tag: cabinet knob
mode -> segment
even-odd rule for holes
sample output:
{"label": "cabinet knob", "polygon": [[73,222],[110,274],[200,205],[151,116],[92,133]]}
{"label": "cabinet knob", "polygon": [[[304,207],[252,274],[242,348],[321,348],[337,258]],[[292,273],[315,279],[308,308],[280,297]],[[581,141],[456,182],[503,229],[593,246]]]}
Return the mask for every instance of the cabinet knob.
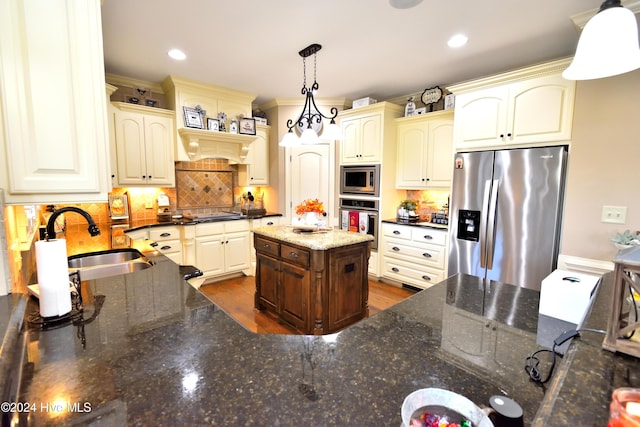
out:
{"label": "cabinet knob", "polygon": [[143,175],[142,178],[145,179],[146,179],[146,175]]}
{"label": "cabinet knob", "polygon": [[513,136],[511,135],[513,134],[509,133],[506,135],[510,138]]}
{"label": "cabinet knob", "polygon": [[112,173],[111,178],[115,178],[115,174],[113,174]]}
{"label": "cabinet knob", "polygon": [[500,134],[499,137],[502,139],[504,139],[504,134]]}
{"label": "cabinet knob", "polygon": [[290,252],[290,257],[294,258],[298,258],[299,256],[298,254],[294,252]]}
{"label": "cabinet knob", "polygon": [[266,249],[270,248],[270,244],[265,244],[262,246]]}
{"label": "cabinet knob", "polygon": [[431,281],[432,280],[430,276],[424,275],[423,274],[422,278],[427,281]]}
{"label": "cabinet knob", "polygon": [[431,258],[433,256],[430,254],[425,252],[425,253],[422,254],[423,256],[427,258]]}
{"label": "cabinet knob", "polygon": [[265,225],[270,226],[274,225],[275,224],[271,221],[270,221]]}
{"label": "cabinet knob", "polygon": [[400,248],[394,246],[393,248],[392,246],[392,250],[397,252],[400,251]]}
{"label": "cabinet knob", "polygon": [[430,181],[430,178],[426,178],[426,181]]}

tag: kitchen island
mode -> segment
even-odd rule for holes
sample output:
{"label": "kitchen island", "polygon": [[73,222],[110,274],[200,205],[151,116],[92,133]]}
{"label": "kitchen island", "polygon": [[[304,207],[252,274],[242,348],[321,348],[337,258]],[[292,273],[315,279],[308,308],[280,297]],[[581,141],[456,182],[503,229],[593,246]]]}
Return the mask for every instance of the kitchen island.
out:
{"label": "kitchen island", "polygon": [[[84,282],[86,295],[83,320],[47,331],[28,324],[20,401],[32,405],[21,410],[23,425],[89,424],[98,420],[111,425],[274,425],[354,425],[397,426],[401,424],[400,410],[404,397],[416,389],[433,386],[455,391],[484,406],[492,395],[507,395],[523,407],[526,426],[606,425],[611,391],[622,386],[640,387],[640,360],[601,349],[603,335],[588,331],[572,341],[564,357],[558,361],[552,379],[544,388],[530,381],[524,370],[525,357],[540,347],[538,340],[538,292],[496,283],[485,289],[477,278],[461,275],[452,277],[336,334],[321,336],[299,335],[260,335],[249,332],[182,279],[179,267],[158,252],[146,254],[155,263],[154,267],[125,275]],[[585,326],[604,330],[609,314],[612,275],[605,275]],[[2,354],[17,354],[18,347],[5,341]],[[65,412],[49,410],[55,402],[64,402]],[[38,309],[31,296],[27,310]]]}
{"label": "kitchen island", "polygon": [[371,235],[331,229],[314,230],[282,225],[254,229],[254,245],[256,252],[256,280],[255,309],[272,311],[281,320],[305,334],[324,334],[338,331],[366,317],[368,313],[368,261],[370,254],[370,243],[374,239]]}

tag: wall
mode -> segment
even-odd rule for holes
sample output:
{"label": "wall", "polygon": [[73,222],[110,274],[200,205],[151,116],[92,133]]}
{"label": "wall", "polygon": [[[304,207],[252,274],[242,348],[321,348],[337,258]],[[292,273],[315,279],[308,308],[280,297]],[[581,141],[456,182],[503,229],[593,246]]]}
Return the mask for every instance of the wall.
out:
{"label": "wall", "polygon": [[[617,233],[629,229],[633,231],[640,230],[640,200],[638,188],[640,181],[640,169],[637,164],[640,158],[640,120],[637,115],[640,110],[640,69],[623,75],[598,80],[577,82],[572,143],[570,149],[564,221],[560,251],[562,255],[606,261],[610,261],[616,253],[614,245],[608,239]],[[601,223],[602,205],[627,206],[627,221],[625,225]]]}

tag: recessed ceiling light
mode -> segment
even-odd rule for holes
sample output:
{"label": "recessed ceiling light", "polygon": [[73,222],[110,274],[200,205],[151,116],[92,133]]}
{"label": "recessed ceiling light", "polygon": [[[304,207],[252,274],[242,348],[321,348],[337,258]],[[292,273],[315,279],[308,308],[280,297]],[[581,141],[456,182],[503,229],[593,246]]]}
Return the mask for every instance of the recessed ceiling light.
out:
{"label": "recessed ceiling light", "polygon": [[173,49],[169,51],[168,54],[172,59],[178,60],[182,60],[186,59],[186,54],[180,50],[178,49]]}
{"label": "recessed ceiling light", "polygon": [[423,1],[421,0],[389,0],[390,5],[395,8],[400,9],[406,9],[411,8],[417,5]]}
{"label": "recessed ceiling light", "polygon": [[462,34],[457,34],[450,38],[448,42],[448,46],[454,48],[460,47],[466,44],[469,38]]}

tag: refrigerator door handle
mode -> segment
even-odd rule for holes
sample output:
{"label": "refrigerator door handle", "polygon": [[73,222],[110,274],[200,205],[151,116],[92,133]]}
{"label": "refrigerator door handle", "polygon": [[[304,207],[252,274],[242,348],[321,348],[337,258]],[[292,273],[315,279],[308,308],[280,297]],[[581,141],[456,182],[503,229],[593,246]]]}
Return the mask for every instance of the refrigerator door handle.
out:
{"label": "refrigerator door handle", "polygon": [[495,246],[495,232],[497,208],[497,203],[499,184],[499,180],[493,180],[491,191],[489,211],[488,211],[487,234],[487,254],[486,269],[493,269],[493,262]]}
{"label": "refrigerator door handle", "polygon": [[[480,228],[480,268],[486,268],[486,261],[487,255],[486,251],[487,233],[487,229],[486,225],[482,221],[482,214],[481,219]],[[482,213],[486,212],[489,207],[489,202],[491,186],[491,180],[486,180],[485,182],[483,199],[482,204]]]}

